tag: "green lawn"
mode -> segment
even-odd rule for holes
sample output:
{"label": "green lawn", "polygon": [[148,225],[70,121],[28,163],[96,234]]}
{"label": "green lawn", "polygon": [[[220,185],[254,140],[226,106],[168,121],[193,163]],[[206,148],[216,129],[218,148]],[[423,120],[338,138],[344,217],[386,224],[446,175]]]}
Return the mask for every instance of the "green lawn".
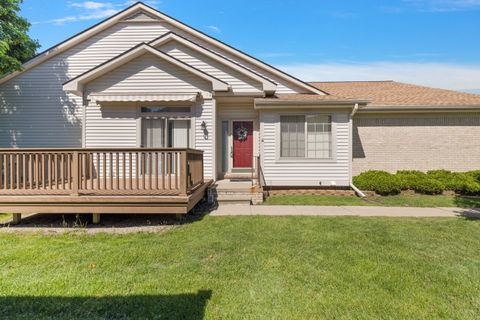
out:
{"label": "green lawn", "polygon": [[450,196],[438,195],[434,196],[426,195],[404,195],[377,197],[370,197],[365,200],[357,197],[339,196],[325,196],[303,195],[288,195],[284,196],[274,196],[268,197],[264,204],[269,205],[329,205],[352,206],[394,206],[417,207],[463,207],[465,208],[480,207],[480,197],[472,197]]}
{"label": "green lawn", "polygon": [[480,221],[461,218],[414,219],[409,218],[297,217],[208,217],[161,234],[97,235],[73,234],[49,236],[0,234],[0,319],[270,319],[477,319],[480,312]]}

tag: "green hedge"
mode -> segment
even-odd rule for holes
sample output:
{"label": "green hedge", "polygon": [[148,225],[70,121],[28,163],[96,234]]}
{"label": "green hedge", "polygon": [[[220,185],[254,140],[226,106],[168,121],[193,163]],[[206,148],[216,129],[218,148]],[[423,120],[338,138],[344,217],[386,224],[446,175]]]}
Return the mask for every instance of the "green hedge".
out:
{"label": "green hedge", "polygon": [[445,170],[433,170],[426,173],[412,170],[408,170],[398,171],[395,175],[384,171],[373,170],[362,173],[352,179],[354,183],[358,188],[375,192],[382,195],[391,195],[400,193],[403,190],[413,190],[418,193],[427,194],[440,194],[444,191],[453,191],[459,194],[468,195],[480,195],[480,170],[460,173],[461,172],[453,172]]}
{"label": "green hedge", "polygon": [[359,188],[365,190],[370,190],[375,192],[381,195],[392,195],[400,193],[402,185],[400,179],[396,176],[387,172],[383,171],[367,171],[353,178],[353,183]]}

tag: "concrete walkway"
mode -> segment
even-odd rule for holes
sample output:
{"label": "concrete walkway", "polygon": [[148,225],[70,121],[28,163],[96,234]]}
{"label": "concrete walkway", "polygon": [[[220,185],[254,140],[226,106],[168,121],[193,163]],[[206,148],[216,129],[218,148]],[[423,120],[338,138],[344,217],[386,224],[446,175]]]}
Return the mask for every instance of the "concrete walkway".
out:
{"label": "concrete walkway", "polygon": [[239,204],[223,204],[209,214],[212,216],[247,216],[252,215],[275,216],[359,216],[372,217],[376,216],[389,217],[452,217],[461,216],[473,218],[480,218],[480,209],[446,208],[423,208],[401,207],[362,206],[306,206],[284,205],[261,205],[255,206]]}

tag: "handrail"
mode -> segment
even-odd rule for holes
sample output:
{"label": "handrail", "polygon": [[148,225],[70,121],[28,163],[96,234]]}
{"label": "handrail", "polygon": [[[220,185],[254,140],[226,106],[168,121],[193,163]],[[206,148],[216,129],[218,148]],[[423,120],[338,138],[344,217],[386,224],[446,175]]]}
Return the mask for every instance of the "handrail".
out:
{"label": "handrail", "polygon": [[203,182],[203,151],[187,148],[36,148],[27,149],[0,149],[0,195],[25,194],[60,195],[64,194],[74,196],[89,195],[121,195],[125,194],[166,195],[188,195]]}

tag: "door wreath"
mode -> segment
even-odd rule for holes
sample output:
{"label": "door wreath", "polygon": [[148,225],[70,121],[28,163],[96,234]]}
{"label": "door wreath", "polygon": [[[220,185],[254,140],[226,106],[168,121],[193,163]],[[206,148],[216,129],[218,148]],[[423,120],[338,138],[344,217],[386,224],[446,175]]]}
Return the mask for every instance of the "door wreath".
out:
{"label": "door wreath", "polygon": [[247,139],[248,135],[248,129],[242,126],[240,126],[236,131],[237,137],[239,141],[245,141]]}

